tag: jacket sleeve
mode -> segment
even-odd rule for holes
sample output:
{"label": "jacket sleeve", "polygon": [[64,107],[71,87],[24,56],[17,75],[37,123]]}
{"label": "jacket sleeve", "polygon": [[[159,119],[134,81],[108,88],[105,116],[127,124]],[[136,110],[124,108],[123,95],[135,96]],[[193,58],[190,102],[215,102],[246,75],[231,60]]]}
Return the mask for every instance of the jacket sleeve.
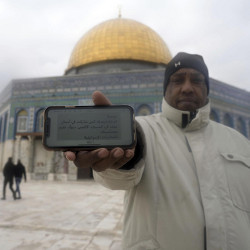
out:
{"label": "jacket sleeve", "polygon": [[137,185],[140,181],[143,173],[144,167],[144,161],[142,158],[139,163],[133,168],[129,170],[125,170],[121,169],[117,170],[113,169],[108,169],[104,171],[100,172],[93,171],[93,174],[95,181],[107,188],[114,190],[127,190],[132,188]]}
{"label": "jacket sleeve", "polygon": [[[137,185],[140,181],[144,170],[145,164],[144,157],[143,157],[145,150],[145,138],[142,129],[138,123],[137,124],[137,129],[138,133],[140,133],[141,146],[139,146],[143,149],[137,151],[137,153],[141,156],[135,155],[136,160],[136,164],[133,166],[126,168],[127,169],[121,168],[117,170],[115,169],[105,169],[107,170],[101,172],[97,172],[93,170],[93,174],[95,181],[99,183],[105,187],[114,190],[127,190],[132,188]],[[125,164],[128,165],[130,164]]]}

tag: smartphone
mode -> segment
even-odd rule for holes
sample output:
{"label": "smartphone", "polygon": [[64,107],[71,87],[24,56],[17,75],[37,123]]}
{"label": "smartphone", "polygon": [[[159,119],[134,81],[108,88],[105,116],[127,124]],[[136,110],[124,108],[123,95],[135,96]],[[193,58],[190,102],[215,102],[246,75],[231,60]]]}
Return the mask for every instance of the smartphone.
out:
{"label": "smartphone", "polygon": [[136,140],[136,135],[134,111],[132,107],[128,105],[112,105],[110,106],[51,106],[45,109],[44,114],[44,123],[43,144],[46,150],[65,151],[70,151],[91,150],[99,148],[106,148],[111,149],[116,147],[120,147],[124,149],[128,149],[134,147]]}

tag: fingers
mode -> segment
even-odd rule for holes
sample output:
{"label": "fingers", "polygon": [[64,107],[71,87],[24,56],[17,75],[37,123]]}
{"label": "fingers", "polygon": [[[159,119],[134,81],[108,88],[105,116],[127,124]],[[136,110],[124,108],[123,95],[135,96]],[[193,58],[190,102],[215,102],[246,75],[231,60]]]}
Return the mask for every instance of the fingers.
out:
{"label": "fingers", "polygon": [[75,153],[70,151],[66,151],[65,153],[64,151],[64,155],[66,159],[70,161],[74,161],[76,158],[76,157]]}
{"label": "fingers", "polygon": [[102,93],[99,91],[95,91],[92,95],[92,99],[95,105],[110,105],[112,104],[108,98]]}
{"label": "fingers", "polygon": [[106,158],[96,162],[96,163],[92,165],[92,167],[95,171],[100,172],[105,170],[109,168],[112,169],[118,169],[120,168],[126,163],[133,158],[134,154],[134,149],[124,151],[124,150],[120,148],[116,148],[112,150],[111,150],[109,155],[110,156]]}
{"label": "fingers", "polygon": [[114,163],[112,168],[114,169],[118,169],[122,167],[124,165],[134,157],[134,149],[130,149],[132,150],[126,150],[124,153],[123,157],[122,157]]}
{"label": "fingers", "polygon": [[124,150],[121,148],[115,148],[110,151],[104,148],[103,148],[91,151],[79,151],[77,155],[77,157],[74,152],[69,152],[69,151],[64,153],[66,158],[71,161],[74,161],[74,164],[79,168],[86,168],[90,167],[94,169],[95,171],[100,172],[105,170],[109,168],[112,169],[117,169],[121,167],[131,159],[133,158],[134,154],[134,149]]}
{"label": "fingers", "polygon": [[[85,166],[86,162],[88,164],[93,161],[93,162],[95,161],[94,159],[98,160],[104,158],[108,156],[108,151],[105,149],[97,149],[99,150],[89,151],[78,151],[77,154],[75,152],[69,151],[64,152],[64,155],[67,160],[77,162],[77,163],[80,161],[80,163],[79,164],[84,163]],[[79,153],[80,157],[76,157]],[[77,160],[77,158],[81,159],[80,160]]]}
{"label": "fingers", "polygon": [[106,170],[108,168],[114,168],[114,165],[116,165],[116,162],[120,160],[124,155],[124,151],[120,148],[116,148],[110,151],[109,150],[109,155],[107,157],[93,163],[92,167],[95,171],[100,172]]}
{"label": "fingers", "polygon": [[106,149],[103,148],[95,150],[91,151],[79,151],[75,160],[74,159],[74,163],[77,167],[82,168],[86,168],[91,167],[97,162],[108,157],[109,157],[109,151]]}
{"label": "fingers", "polygon": [[126,155],[126,151],[124,155],[124,156],[119,159],[113,163],[112,167],[109,167],[113,169],[118,169],[120,168],[133,158],[134,154],[134,153],[128,155],[127,153]]}

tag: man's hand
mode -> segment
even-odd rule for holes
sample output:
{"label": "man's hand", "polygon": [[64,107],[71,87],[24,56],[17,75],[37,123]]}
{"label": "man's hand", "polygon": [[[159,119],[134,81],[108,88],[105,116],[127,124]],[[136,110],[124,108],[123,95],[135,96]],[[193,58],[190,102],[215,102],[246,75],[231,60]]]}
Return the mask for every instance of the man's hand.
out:
{"label": "man's hand", "polygon": [[[68,151],[64,153],[66,158],[70,161],[74,161],[74,164],[79,168],[86,168],[90,167],[94,169],[94,170],[98,172],[103,171],[109,168],[114,169],[118,169],[126,163],[133,158],[135,148],[131,149],[124,150],[121,148],[115,148],[111,150],[105,148],[101,148],[91,151],[79,151],[76,155],[74,152]],[[106,98],[100,91],[95,91],[92,96],[93,101],[95,105],[112,105],[108,98]]]}

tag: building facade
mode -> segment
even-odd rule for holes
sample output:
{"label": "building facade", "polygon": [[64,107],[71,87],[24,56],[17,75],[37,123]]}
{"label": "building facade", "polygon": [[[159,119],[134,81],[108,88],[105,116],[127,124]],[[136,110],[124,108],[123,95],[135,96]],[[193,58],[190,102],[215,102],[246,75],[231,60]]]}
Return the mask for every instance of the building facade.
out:
{"label": "building facade", "polygon": [[[171,55],[164,41],[149,27],[130,19],[117,18],[102,23],[94,27],[79,40],[72,52],[68,66],[63,76],[12,80],[0,95],[1,100],[0,111],[0,162],[2,168],[8,157],[12,156],[15,162],[19,159],[24,163],[31,179],[72,180],[86,178],[91,178],[91,169],[79,170],[64,158],[62,152],[47,151],[42,147],[43,124],[43,112],[46,107],[54,105],[92,105],[91,94],[96,90],[100,90],[110,99],[113,104],[130,104],[134,109],[136,115],[147,115],[161,111],[161,104],[163,96],[163,82],[165,65],[171,59]],[[250,139],[250,93],[214,79],[210,78],[211,119],[236,129],[246,137]]]}

